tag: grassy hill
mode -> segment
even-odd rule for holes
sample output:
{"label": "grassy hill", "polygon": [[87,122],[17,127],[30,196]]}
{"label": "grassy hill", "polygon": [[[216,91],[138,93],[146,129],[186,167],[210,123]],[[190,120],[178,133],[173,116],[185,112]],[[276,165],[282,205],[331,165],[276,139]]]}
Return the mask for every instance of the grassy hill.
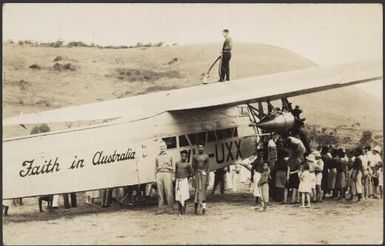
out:
{"label": "grassy hill", "polygon": [[[68,106],[131,96],[159,90],[164,90],[192,86],[200,84],[200,74],[206,71],[219,54],[221,43],[180,46],[121,49],[105,49],[84,47],[62,48],[23,46],[8,44],[3,46],[3,70],[4,74],[3,95],[3,117],[17,116],[21,112],[26,113],[46,110]],[[335,90],[292,98],[293,104],[299,104],[304,110],[304,114],[309,124],[332,127],[340,125],[350,125],[354,122],[360,122],[364,128],[382,129],[382,102],[373,98],[356,87],[349,87]],[[263,44],[245,43],[237,43],[234,49],[231,65],[232,79],[299,69],[314,66],[312,62],[288,50]],[[24,134],[30,133],[18,127],[12,130],[5,128],[5,136]],[[217,70],[215,67],[211,73],[213,81],[217,80]]]}

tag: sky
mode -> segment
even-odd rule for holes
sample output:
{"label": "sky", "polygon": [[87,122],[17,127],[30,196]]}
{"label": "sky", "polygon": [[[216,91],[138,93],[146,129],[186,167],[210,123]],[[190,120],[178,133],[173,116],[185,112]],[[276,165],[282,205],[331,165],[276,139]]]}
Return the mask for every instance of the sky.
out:
{"label": "sky", "polygon": [[[184,44],[215,42],[223,42],[221,30],[228,28],[235,42],[252,42],[269,44],[289,49],[321,65],[327,65],[343,63],[366,59],[382,58],[382,6],[378,4],[115,4],[93,4],[85,3],[81,4],[65,3],[61,4],[43,3],[6,3],[3,7],[3,39],[42,41],[46,42],[60,39],[66,41],[80,41],[105,45],[130,45],[139,42],[160,42]],[[358,86],[377,97],[382,98],[382,83],[370,83]]]}

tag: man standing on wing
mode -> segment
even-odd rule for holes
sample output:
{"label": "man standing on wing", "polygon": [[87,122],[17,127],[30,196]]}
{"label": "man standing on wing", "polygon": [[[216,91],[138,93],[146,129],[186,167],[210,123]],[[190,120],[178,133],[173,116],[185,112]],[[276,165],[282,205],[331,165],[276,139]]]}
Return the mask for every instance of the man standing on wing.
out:
{"label": "man standing on wing", "polygon": [[223,44],[222,53],[221,65],[220,78],[219,82],[228,81],[230,80],[230,69],[229,64],[231,57],[231,52],[233,44],[233,41],[229,34],[229,30],[228,29],[224,29],[223,31],[223,35],[225,39]]}
{"label": "man standing on wing", "polygon": [[204,147],[203,143],[198,143],[198,154],[193,157],[192,162],[192,167],[194,171],[195,200],[194,214],[197,215],[198,213],[198,207],[199,205],[202,209],[203,216],[206,212],[206,192],[209,180],[209,156],[204,153]]}

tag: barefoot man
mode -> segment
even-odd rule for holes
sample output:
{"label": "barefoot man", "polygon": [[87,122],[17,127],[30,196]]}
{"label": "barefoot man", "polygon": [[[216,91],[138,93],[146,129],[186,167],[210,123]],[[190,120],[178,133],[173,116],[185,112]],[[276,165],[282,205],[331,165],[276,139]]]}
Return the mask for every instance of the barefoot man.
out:
{"label": "barefoot man", "polygon": [[181,161],[176,162],[176,176],[175,195],[175,199],[178,203],[179,213],[181,215],[185,214],[186,208],[186,203],[185,201],[189,199],[190,195],[189,194],[189,187],[188,180],[192,175],[192,168],[191,164],[187,162],[187,157],[188,153],[186,150],[182,150],[184,151],[181,151]]}
{"label": "barefoot man", "polygon": [[192,161],[192,165],[194,172],[195,200],[194,198],[195,205],[194,210],[194,214],[197,215],[198,213],[198,206],[202,207],[202,214],[205,214],[206,210],[206,191],[209,181],[209,156],[204,153],[204,147],[203,143],[198,143],[198,154],[194,156]]}

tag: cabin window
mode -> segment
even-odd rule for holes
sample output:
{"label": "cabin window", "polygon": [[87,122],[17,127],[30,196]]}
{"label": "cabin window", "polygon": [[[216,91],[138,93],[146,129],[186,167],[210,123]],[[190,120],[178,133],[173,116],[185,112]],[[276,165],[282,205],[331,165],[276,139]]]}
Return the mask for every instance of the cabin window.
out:
{"label": "cabin window", "polygon": [[202,132],[197,134],[198,136],[198,143],[206,143],[206,132]]}
{"label": "cabin window", "polygon": [[228,129],[217,130],[215,131],[217,139],[218,140],[225,139],[235,137],[239,136],[238,135],[238,133],[237,128],[226,128]]}
{"label": "cabin window", "polygon": [[216,134],[217,140],[220,140],[224,138],[223,134],[223,130],[216,130]]}
{"label": "cabin window", "polygon": [[179,135],[179,145],[180,147],[189,146],[189,143],[185,135],[181,135],[180,137]]}
{"label": "cabin window", "polygon": [[237,128],[238,127],[234,128],[233,137],[238,137],[238,132]]}
{"label": "cabin window", "polygon": [[216,136],[214,131],[209,131],[208,134],[207,141],[210,142],[216,141]]}
{"label": "cabin window", "polygon": [[233,133],[233,129],[231,128],[226,129],[222,130],[223,132],[224,139],[231,138]]}
{"label": "cabin window", "polygon": [[167,149],[172,149],[177,147],[176,137],[168,137],[166,138],[162,138],[162,140],[166,143],[167,147]]}
{"label": "cabin window", "polygon": [[188,134],[188,137],[192,145],[196,145],[197,143],[197,134]]}

